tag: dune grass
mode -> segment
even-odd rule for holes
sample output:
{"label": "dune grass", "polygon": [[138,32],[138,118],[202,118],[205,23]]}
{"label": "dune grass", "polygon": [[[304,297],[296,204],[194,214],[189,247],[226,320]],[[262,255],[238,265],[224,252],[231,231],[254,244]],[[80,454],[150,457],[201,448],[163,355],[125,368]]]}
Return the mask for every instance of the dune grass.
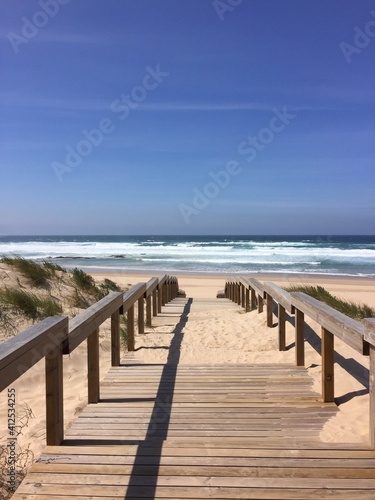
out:
{"label": "dune grass", "polygon": [[1,258],[1,262],[10,266],[21,273],[33,287],[44,287],[48,285],[48,281],[53,275],[51,269],[47,267],[42,263],[38,263],[32,260],[17,256],[13,257],[4,256]]}
{"label": "dune grass", "polygon": [[375,317],[375,309],[365,304],[361,304],[339,298],[333,295],[322,286],[316,286],[303,285],[299,286],[292,286],[286,289],[289,292],[303,292],[316,299],[321,301],[351,318],[358,320],[371,317]]}
{"label": "dune grass", "polygon": [[20,289],[7,287],[0,290],[0,308],[5,315],[5,311],[11,311],[16,314],[21,315],[33,321],[41,320],[49,316],[58,315],[62,313],[62,306],[56,301],[49,297],[40,297],[32,293]]}

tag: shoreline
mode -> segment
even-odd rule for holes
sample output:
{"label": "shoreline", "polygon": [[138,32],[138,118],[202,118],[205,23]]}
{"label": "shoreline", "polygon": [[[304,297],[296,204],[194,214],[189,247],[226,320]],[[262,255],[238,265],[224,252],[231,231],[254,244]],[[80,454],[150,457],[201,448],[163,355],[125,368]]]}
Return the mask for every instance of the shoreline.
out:
{"label": "shoreline", "polygon": [[[375,308],[375,278],[371,278],[338,276],[330,276],[319,274],[314,275],[306,274],[273,273],[275,274],[258,274],[254,275],[246,274],[242,275],[247,276],[256,277],[260,282],[272,281],[279,285],[285,287],[303,284],[317,286],[322,286],[334,295],[340,298],[361,304],[365,304]],[[224,274],[177,273],[175,275],[179,281],[179,287],[185,291],[187,296],[206,297],[216,297],[216,293],[224,288],[225,284],[225,279],[234,274]],[[150,278],[162,275],[162,273],[142,272],[90,272],[91,275],[98,280],[102,280],[109,277],[121,286],[125,287],[141,282],[147,282]]]}

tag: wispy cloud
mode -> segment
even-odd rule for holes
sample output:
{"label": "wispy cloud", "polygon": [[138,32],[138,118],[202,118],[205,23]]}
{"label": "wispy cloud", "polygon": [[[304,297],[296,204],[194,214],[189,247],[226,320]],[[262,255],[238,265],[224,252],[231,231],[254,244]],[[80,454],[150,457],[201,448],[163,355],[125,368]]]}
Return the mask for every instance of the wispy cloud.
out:
{"label": "wispy cloud", "polygon": [[106,111],[110,110],[111,101],[98,99],[71,99],[33,96],[19,95],[15,93],[0,93],[0,106],[10,107],[31,108],[53,109],[87,111]]}

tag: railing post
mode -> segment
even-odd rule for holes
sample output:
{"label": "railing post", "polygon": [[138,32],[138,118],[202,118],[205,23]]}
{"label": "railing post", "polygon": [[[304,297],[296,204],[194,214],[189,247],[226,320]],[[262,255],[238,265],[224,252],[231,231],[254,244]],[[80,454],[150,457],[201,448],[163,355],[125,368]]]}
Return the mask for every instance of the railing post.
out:
{"label": "railing post", "polygon": [[296,366],[304,366],[305,362],[304,343],[304,313],[297,309],[296,308],[295,323],[295,339],[296,361]]}
{"label": "railing post", "polygon": [[323,402],[334,402],[334,335],[323,327],[321,329],[322,343],[321,347],[322,357],[322,398]]}
{"label": "railing post", "polygon": [[100,395],[100,386],[99,363],[99,329],[95,329],[87,338],[87,353],[88,375],[88,403],[98,403]]}
{"label": "railing post", "polygon": [[375,449],[375,346],[370,343],[369,348],[369,357],[370,355],[369,364],[369,379],[370,377],[369,386],[369,422],[370,430],[369,428],[370,440],[371,449]]}
{"label": "railing post", "polygon": [[241,285],[241,296],[242,302],[241,304],[244,309],[246,307],[245,294],[245,287],[242,283]]}
{"label": "railing post", "polygon": [[248,286],[247,288],[246,286],[245,295],[246,293],[245,300],[245,308],[246,312],[249,311],[250,307],[249,289]]}
{"label": "railing post", "polygon": [[58,344],[46,355],[45,362],[45,378],[46,400],[46,442],[48,446],[56,446],[61,444],[64,438],[64,421],[63,398],[63,365],[62,344]]}
{"label": "railing post", "polygon": [[134,327],[134,304],[128,309],[127,314],[127,343],[128,351],[130,352],[135,350],[135,346]]}
{"label": "railing post", "polygon": [[145,330],[144,313],[144,300],[143,295],[142,297],[138,299],[138,333],[143,334]]}
{"label": "railing post", "polygon": [[167,302],[167,287],[165,282],[162,286],[162,306],[165,306]]}
{"label": "railing post", "polygon": [[238,281],[237,284],[237,305],[241,305],[241,285]]}
{"label": "railing post", "polygon": [[120,310],[118,310],[111,315],[111,366],[120,366]]}
{"label": "railing post", "polygon": [[264,300],[262,296],[260,295],[258,295],[258,313],[262,313],[263,311],[264,304]]}
{"label": "railing post", "polygon": [[256,306],[256,294],[254,289],[252,287],[250,290],[250,298],[251,296],[250,303],[252,311]]}
{"label": "railing post", "polygon": [[151,327],[152,325],[152,298],[151,294],[149,294],[146,299],[146,323],[147,327]]}
{"label": "railing post", "polygon": [[286,316],[286,311],[284,307],[282,305],[278,304],[278,341],[279,351],[285,351],[286,349],[286,332],[285,328]]}
{"label": "railing post", "polygon": [[152,302],[153,316],[156,317],[158,313],[158,305],[157,292],[156,287],[155,289],[152,293]]}
{"label": "railing post", "polygon": [[157,292],[157,299],[158,313],[160,314],[162,311],[162,301],[163,303],[162,296],[162,285],[158,285]]}
{"label": "railing post", "polygon": [[271,295],[270,294],[266,293],[266,298],[267,318],[267,325],[268,327],[272,327],[273,325],[273,300]]}

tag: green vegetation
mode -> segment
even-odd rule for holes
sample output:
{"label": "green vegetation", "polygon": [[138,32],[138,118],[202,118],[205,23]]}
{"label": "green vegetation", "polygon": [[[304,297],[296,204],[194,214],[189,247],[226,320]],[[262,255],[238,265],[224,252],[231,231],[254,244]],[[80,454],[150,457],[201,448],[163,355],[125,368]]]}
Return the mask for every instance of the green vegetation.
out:
{"label": "green vegetation", "polygon": [[5,311],[10,311],[16,314],[25,316],[27,319],[31,319],[33,321],[40,320],[50,316],[58,315],[62,313],[62,308],[60,304],[50,297],[40,297],[36,295],[17,288],[5,288],[0,290],[0,306],[2,314],[6,314]]}
{"label": "green vegetation", "polygon": [[72,271],[72,280],[76,288],[74,298],[74,306],[82,308],[87,307],[106,296],[111,292],[118,292],[122,290],[116,283],[111,280],[106,278],[103,283],[97,285],[93,277],[92,276],[77,268]]}
{"label": "green vegetation", "polygon": [[100,285],[101,288],[107,290],[109,294],[109,292],[120,292],[122,291],[120,287],[113,281],[107,278],[105,278],[103,284]]}
{"label": "green vegetation", "polygon": [[48,261],[44,261],[43,264],[44,268],[47,269],[52,277],[55,277],[57,272],[67,273],[67,270],[56,264]]}
{"label": "green vegetation", "polygon": [[[51,295],[57,294],[63,304],[64,296],[70,307],[85,309],[104,297],[111,292],[118,292],[122,289],[113,281],[107,278],[102,283],[97,284],[92,276],[77,268],[70,272],[55,263],[45,261],[40,263],[17,256],[4,256],[0,259],[1,263],[7,265],[22,275],[16,276],[7,288],[0,288],[0,328],[10,334],[17,330],[16,317],[21,317],[34,322],[49,316],[59,315],[63,313],[62,305]],[[24,286],[25,281],[29,285],[41,289],[39,294],[30,293]]]}
{"label": "green vegetation", "polygon": [[322,286],[313,286],[303,285],[301,286],[293,286],[286,289],[289,292],[303,292],[328,305],[346,315],[356,320],[360,320],[371,317],[375,317],[375,309],[367,305],[341,299],[333,295]]}
{"label": "green vegetation", "polygon": [[26,259],[22,257],[8,257],[4,256],[1,258],[1,262],[10,266],[21,273],[28,281],[32,286],[39,287],[44,287],[48,286],[48,279],[51,278],[51,271],[42,264],[40,264],[32,260]]}
{"label": "green vegetation", "polygon": [[72,279],[74,283],[77,287],[80,290],[87,293],[93,293],[93,295],[96,291],[96,286],[94,278],[82,270],[75,268],[72,272]]}

